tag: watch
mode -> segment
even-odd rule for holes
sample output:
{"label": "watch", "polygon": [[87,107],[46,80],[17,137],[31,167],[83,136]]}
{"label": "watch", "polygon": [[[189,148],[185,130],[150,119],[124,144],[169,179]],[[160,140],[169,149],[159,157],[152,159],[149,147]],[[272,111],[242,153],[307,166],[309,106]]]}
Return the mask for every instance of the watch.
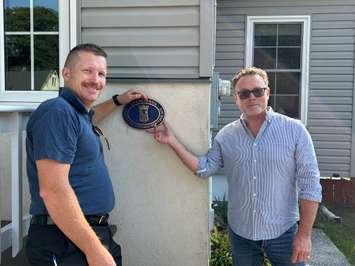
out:
{"label": "watch", "polygon": [[116,94],[112,96],[112,99],[115,105],[117,106],[121,106],[123,104],[119,102],[118,99],[119,94]]}

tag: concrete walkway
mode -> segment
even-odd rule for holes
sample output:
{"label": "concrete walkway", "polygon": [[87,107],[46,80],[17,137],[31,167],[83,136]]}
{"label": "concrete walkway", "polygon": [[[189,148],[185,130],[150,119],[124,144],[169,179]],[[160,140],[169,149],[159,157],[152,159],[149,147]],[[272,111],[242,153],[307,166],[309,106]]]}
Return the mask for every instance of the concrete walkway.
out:
{"label": "concrete walkway", "polygon": [[322,230],[314,228],[312,236],[312,254],[311,259],[308,265],[313,266],[351,266],[345,257]]}

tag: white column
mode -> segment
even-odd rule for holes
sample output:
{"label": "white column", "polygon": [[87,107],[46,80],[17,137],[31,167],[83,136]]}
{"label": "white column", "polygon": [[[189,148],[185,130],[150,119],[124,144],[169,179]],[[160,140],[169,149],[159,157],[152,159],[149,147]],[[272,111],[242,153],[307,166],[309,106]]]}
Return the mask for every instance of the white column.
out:
{"label": "white column", "polygon": [[13,130],[13,134],[11,136],[11,194],[12,216],[12,256],[15,257],[22,248],[23,241],[22,240],[23,233],[22,232],[22,125],[21,121],[22,117],[19,112],[15,112],[11,114],[11,121]]}

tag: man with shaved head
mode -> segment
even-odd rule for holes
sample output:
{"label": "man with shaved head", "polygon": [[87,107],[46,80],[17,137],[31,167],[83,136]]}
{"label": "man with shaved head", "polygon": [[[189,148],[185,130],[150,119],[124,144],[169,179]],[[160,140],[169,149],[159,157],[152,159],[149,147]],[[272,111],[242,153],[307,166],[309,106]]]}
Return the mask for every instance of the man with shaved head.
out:
{"label": "man with shaved head", "polygon": [[45,101],[34,111],[29,120],[27,127],[26,149],[27,153],[27,167],[31,196],[30,212],[32,216],[26,251],[30,264],[38,266],[51,265],[76,266],[86,265],[95,266],[106,266],[121,265],[121,250],[119,245],[113,241],[111,231],[108,223],[109,213],[114,207],[115,199],[111,180],[104,160],[103,147],[99,137],[103,135],[97,124],[120,106],[138,98],[147,98],[141,90],[129,90],[120,95],[115,95],[110,99],[94,107],[94,103],[105,88],[107,72],[106,52],[95,44],[80,44],[71,50],[66,60],[62,73],[64,81],[64,87],[60,89],[58,97]]}

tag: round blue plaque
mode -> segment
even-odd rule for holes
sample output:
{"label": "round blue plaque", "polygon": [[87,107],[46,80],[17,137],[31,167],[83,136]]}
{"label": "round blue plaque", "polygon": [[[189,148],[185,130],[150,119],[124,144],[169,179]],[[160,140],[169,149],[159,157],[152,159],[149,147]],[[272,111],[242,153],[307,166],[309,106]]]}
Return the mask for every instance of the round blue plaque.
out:
{"label": "round blue plaque", "polygon": [[163,121],[165,113],[163,108],[160,103],[152,99],[145,100],[142,98],[140,99],[134,100],[125,105],[122,112],[124,121],[130,126],[137,129],[148,129],[159,125]]}

